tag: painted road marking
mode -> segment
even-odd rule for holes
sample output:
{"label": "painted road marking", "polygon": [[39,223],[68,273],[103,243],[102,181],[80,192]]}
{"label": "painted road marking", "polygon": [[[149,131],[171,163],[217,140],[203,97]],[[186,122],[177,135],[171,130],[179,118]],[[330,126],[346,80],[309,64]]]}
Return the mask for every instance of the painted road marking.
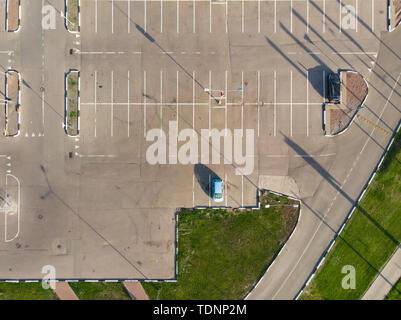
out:
{"label": "painted road marking", "polygon": [[127,92],[128,90],[127,97],[127,121],[127,135],[129,138],[130,134],[130,70],[128,70],[127,73],[127,83],[128,81],[127,88]]}

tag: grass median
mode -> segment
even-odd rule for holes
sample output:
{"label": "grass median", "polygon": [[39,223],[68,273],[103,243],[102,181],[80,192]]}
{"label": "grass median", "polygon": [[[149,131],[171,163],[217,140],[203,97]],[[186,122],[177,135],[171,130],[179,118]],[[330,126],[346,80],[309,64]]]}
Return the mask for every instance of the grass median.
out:
{"label": "grass median", "polygon": [[67,2],[67,27],[69,31],[78,32],[79,30],[79,0],[66,0]]}
{"label": "grass median", "polygon": [[[150,299],[241,299],[252,287],[275,257],[280,248],[294,229],[298,216],[298,208],[294,206],[297,202],[284,197],[265,192],[261,197],[261,210],[234,211],[205,209],[193,210],[182,210],[179,216],[178,225],[178,272],[177,283],[146,283],[142,284]],[[270,208],[265,208],[266,203],[272,205]]]}
{"label": "grass median", "polygon": [[74,135],[78,134],[78,90],[79,72],[74,71],[67,74],[67,95],[66,118],[66,126],[68,134]]}
{"label": "grass median", "polygon": [[394,285],[392,289],[389,293],[385,299],[386,300],[401,300],[401,277],[395,285]]}
{"label": "grass median", "polygon": [[[341,234],[331,252],[327,255],[326,260],[300,298],[301,299],[360,299],[368,288],[380,269],[384,266],[400,243],[401,235],[401,133],[398,133],[393,144],[375,177],[357,208]],[[355,268],[356,276],[356,289],[343,289],[342,281],[345,276],[341,271],[344,265],[350,265]]]}
{"label": "grass median", "polygon": [[97,282],[92,283],[90,282],[78,282],[74,283],[69,283],[72,289],[80,300],[131,300],[122,282],[111,283]]}
{"label": "grass median", "polygon": [[58,300],[57,296],[52,289],[43,289],[41,283],[8,283],[2,282],[4,283],[0,283],[0,300]]}

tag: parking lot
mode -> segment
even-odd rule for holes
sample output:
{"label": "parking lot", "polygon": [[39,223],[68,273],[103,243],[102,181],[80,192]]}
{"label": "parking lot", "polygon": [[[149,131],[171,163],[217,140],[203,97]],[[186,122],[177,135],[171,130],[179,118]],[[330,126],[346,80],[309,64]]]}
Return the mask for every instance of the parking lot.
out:
{"label": "parking lot", "polygon": [[[367,76],[377,53],[377,44],[372,46],[369,40],[385,29],[386,16],[374,10],[381,2],[376,0],[362,6],[360,1],[327,1],[93,1],[84,3],[82,11],[87,19],[83,19],[81,43],[78,49],[82,59],[81,134],[85,141],[80,150],[84,151],[87,143],[88,153],[117,158],[121,156],[120,143],[142,151],[142,160],[145,154],[144,139],[149,129],[160,128],[168,133],[169,121],[178,121],[178,131],[185,128],[202,129],[253,129],[256,141],[254,174],[247,177],[236,176],[231,165],[214,165],[210,168],[227,183],[224,205],[234,207],[255,205],[255,188],[258,184],[260,156],[270,162],[278,162],[287,149],[280,145],[284,136],[300,139],[312,139],[323,135],[322,105],[326,100],[326,74],[341,68],[353,68]],[[193,189],[182,195],[182,204],[188,206],[213,206],[209,196],[202,190],[193,172],[192,178],[187,176],[184,183]],[[350,26],[343,8],[352,5],[358,18],[355,25]],[[357,37],[359,42],[346,41]],[[221,91],[225,96],[219,104]],[[287,165],[283,165],[282,172],[286,173]],[[205,93],[205,88],[213,90]]]}
{"label": "parking lot", "polygon": [[[39,2],[26,2],[22,7],[21,30],[17,33],[0,32],[0,61],[4,71],[10,68],[18,70],[23,81],[21,96],[21,134],[16,138],[3,137],[4,157],[0,163],[2,172],[14,175],[21,184],[21,214],[14,226],[21,226],[18,237],[0,248],[8,256],[17,252],[13,259],[3,259],[1,278],[36,279],[41,277],[41,266],[48,264],[57,266],[58,278],[78,279],[170,279],[175,277],[175,211],[181,207],[239,207],[256,206],[256,190],[267,177],[293,177],[304,196],[313,196],[319,177],[304,160],[318,159],[320,165],[330,169],[339,146],[323,135],[322,107],[326,100],[326,76],[340,69],[355,69],[369,79],[379,47],[379,34],[387,28],[386,0],[252,1],[165,1],[81,0],[81,33],[73,34],[64,29],[64,20],[58,16],[56,31],[43,30],[39,23],[42,8]],[[166,152],[173,148],[168,138],[175,123],[179,132],[189,128],[198,138],[197,161],[185,165],[168,153],[166,164],[150,164],[146,152],[153,142],[146,138],[152,129],[161,129],[166,136]],[[79,136],[67,136],[63,130],[64,100],[64,74],[72,68],[80,71]],[[241,132],[242,156],[246,154],[248,131],[253,133],[252,168],[250,173],[242,174],[242,163],[225,163],[224,137]],[[205,129],[223,132],[219,150],[220,162],[212,163],[213,147],[209,148],[209,162],[202,162],[201,133]],[[215,204],[210,197],[210,181],[217,177],[224,180],[224,202]],[[65,1],[50,0],[46,2],[61,12]],[[7,237],[11,240],[14,236],[10,217]],[[181,140],[176,149],[186,144]]]}

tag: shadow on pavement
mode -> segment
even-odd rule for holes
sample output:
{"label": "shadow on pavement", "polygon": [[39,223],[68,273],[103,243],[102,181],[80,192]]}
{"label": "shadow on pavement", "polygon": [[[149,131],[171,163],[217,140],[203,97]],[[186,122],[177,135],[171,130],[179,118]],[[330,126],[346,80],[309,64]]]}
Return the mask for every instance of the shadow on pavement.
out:
{"label": "shadow on pavement", "polygon": [[195,164],[194,167],[194,173],[199,184],[206,195],[210,196],[211,194],[211,188],[210,190],[211,185],[211,181],[214,179],[220,179],[220,177],[213,171],[206,166],[202,164]]}

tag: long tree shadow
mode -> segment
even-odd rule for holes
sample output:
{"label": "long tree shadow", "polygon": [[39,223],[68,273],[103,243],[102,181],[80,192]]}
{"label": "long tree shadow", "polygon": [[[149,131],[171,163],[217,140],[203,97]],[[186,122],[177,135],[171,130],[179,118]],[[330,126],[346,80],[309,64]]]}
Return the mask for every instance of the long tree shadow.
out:
{"label": "long tree shadow", "polygon": [[[202,89],[202,91],[206,92],[210,99],[211,99],[218,103],[219,99],[214,96],[211,90],[205,91],[205,86],[203,86],[201,82],[194,78],[192,74],[178,61],[159,44],[156,39],[155,39],[146,31],[130,17],[128,17],[127,13],[122,9],[120,7],[117,3],[114,3],[114,7],[121,12],[121,14],[127,17],[128,21],[134,25],[138,32],[140,32],[146,39],[152,43],[162,52],[175,64],[198,86]],[[189,121],[181,115],[178,116],[203,139],[204,137],[201,135],[200,130],[196,129],[191,121]],[[250,176],[243,175],[244,179],[246,179],[257,191],[258,187],[257,182],[251,180]],[[237,170],[241,172],[241,168],[238,167],[232,163],[231,166]],[[208,139],[207,143],[212,147],[210,148],[216,149]],[[226,160],[224,153],[220,152],[220,155]]]}
{"label": "long tree shadow", "polygon": [[[365,53],[365,54],[369,59],[373,60],[371,56],[367,53],[365,51],[361,45],[345,30],[342,30],[342,34],[344,34],[360,51]],[[367,28],[381,44],[387,48],[392,54],[400,60],[401,60],[401,58],[397,53],[375,34],[368,28]],[[390,78],[394,81],[396,81],[396,79],[390,74],[379,64],[376,61],[375,65],[383,71]],[[392,87],[387,83],[383,77],[378,74],[373,70],[372,69],[372,73],[376,74],[388,87]],[[321,14],[325,14],[324,13],[320,7],[316,5],[313,1],[310,1],[311,5],[313,5]],[[339,28],[339,25],[328,16],[326,14],[326,19],[332,23],[335,26]],[[366,26],[366,22],[365,24],[361,18],[357,19],[365,26]],[[401,97],[401,93],[396,93],[397,95]],[[340,3],[340,1],[338,0],[336,1]]]}
{"label": "long tree shadow", "polygon": [[[351,63],[346,59],[325,39],[311,26],[309,26],[310,30],[329,48],[339,56],[348,66],[353,67]],[[365,61],[364,62],[358,54],[356,57],[366,68],[371,69],[371,72],[377,76],[387,87],[392,88],[388,82],[369,65]],[[370,87],[375,89],[381,97],[387,100],[387,97],[381,92],[367,79],[365,79],[368,83]],[[294,14],[306,27],[307,23],[300,13],[298,13],[297,10],[293,10]],[[309,38],[306,34],[305,36],[305,40],[311,43],[321,52],[322,52]],[[376,62],[376,65],[392,78],[396,82],[395,78],[388,74],[389,73]],[[390,101],[389,103],[398,111],[400,112],[401,110],[395,105]],[[371,61],[373,59],[367,54],[365,54]],[[352,38],[346,31],[342,32]],[[360,50],[364,50],[361,48],[360,46]],[[328,57],[331,61],[333,60]],[[396,92],[397,96],[399,94]]]}
{"label": "long tree shadow", "polygon": [[[286,60],[298,71],[306,78],[304,79],[308,79],[308,78],[307,74],[296,65],[275,43],[266,36],[265,38],[268,43]],[[374,142],[377,146],[383,150],[384,150],[384,148],[377,140],[372,137],[370,133],[365,130],[359,123],[355,122],[354,123],[355,125]],[[303,44],[295,37],[291,33],[284,25],[280,24],[284,31],[298,44],[305,50],[307,51],[307,49],[304,44]],[[326,70],[330,70],[324,63],[321,59],[317,57],[312,55],[313,59],[319,64],[321,68]],[[317,82],[314,78],[310,78],[309,81],[314,80],[312,81]]]}
{"label": "long tree shadow", "polygon": [[[303,157],[304,160],[319,174],[340,194],[349,202],[352,206],[356,204],[356,200],[352,199],[347,193],[343,191],[342,187],[334,177],[325,169],[312,157]],[[363,208],[359,205],[357,205],[358,210],[376,227],[389,239],[396,245],[399,246],[400,242],[379,223]],[[290,148],[300,155],[304,155],[307,154],[305,150],[291,139],[284,135],[284,140]]]}

